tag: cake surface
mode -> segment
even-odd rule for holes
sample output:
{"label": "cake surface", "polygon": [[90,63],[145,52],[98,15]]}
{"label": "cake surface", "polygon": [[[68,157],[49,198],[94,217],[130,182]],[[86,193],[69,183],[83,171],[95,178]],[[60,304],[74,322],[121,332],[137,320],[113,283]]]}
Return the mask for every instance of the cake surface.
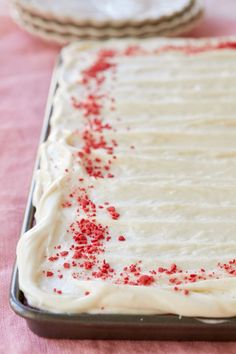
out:
{"label": "cake surface", "polygon": [[17,249],[20,287],[30,305],[53,312],[82,313],[178,314],[187,316],[228,317],[236,315],[236,87],[236,39],[208,40],[152,40],[73,44],[63,49],[56,79],[59,85],[53,99],[50,136],[40,148],[40,167],[35,177],[36,183],[33,201],[36,208],[36,225],[21,237]]}

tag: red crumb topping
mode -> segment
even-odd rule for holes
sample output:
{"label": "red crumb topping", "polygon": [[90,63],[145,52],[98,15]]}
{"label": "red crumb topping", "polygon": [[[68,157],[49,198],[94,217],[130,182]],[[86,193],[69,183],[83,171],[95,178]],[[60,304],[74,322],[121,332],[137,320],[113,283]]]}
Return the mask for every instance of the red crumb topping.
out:
{"label": "red crumb topping", "polygon": [[88,84],[89,81],[95,79],[97,82],[97,84],[102,84],[104,80],[104,79],[103,75],[101,78],[101,74],[102,74],[106,71],[112,68],[116,65],[112,62],[112,58],[116,55],[116,51],[112,50],[101,50],[98,54],[97,58],[93,64],[90,67],[83,71],[83,80],[82,80],[84,84]]}

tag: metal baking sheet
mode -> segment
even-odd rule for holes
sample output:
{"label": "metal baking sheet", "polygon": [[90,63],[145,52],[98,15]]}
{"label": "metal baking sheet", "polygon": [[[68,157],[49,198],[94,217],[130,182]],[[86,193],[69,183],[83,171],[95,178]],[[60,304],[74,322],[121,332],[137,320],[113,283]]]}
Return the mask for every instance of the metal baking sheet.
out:
{"label": "metal baking sheet", "polygon": [[[232,341],[236,340],[236,317],[230,318],[221,318],[217,319],[205,318],[185,317],[174,315],[152,315],[88,314],[57,314],[34,308],[28,305],[23,293],[19,288],[18,273],[16,264],[13,270],[10,293],[10,305],[14,312],[25,319],[30,329],[36,334],[42,337],[53,338],[88,339],[118,339],[141,340],[193,340]],[[52,101],[58,86],[57,79],[57,72],[62,62],[59,57],[54,70],[46,110],[45,117],[40,140],[40,144],[47,139],[50,129],[50,120],[53,109]],[[32,228],[34,221],[34,217],[35,209],[32,204],[32,198],[34,187],[34,178],[35,172],[39,165],[39,156],[37,156],[30,190],[25,213],[21,234]]]}

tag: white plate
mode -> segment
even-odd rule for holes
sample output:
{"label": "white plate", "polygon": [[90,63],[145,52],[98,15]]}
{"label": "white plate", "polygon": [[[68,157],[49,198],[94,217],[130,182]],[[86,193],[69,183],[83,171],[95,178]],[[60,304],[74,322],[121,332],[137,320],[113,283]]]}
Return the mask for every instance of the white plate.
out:
{"label": "white plate", "polygon": [[197,1],[190,11],[186,11],[182,16],[178,16],[168,21],[167,20],[157,24],[148,24],[138,27],[127,26],[121,29],[109,28],[99,28],[101,29],[90,27],[77,27],[73,25],[64,25],[43,19],[39,17],[33,16],[19,8],[15,8],[13,14],[14,19],[24,28],[31,33],[39,36],[44,39],[61,43],[66,43],[83,38],[100,39],[106,38],[135,37],[166,36],[174,36],[187,31],[196,25],[196,22],[201,18],[203,11],[201,4]]}
{"label": "white plate", "polygon": [[91,25],[97,27],[105,26],[118,27],[129,25],[135,26],[143,24],[145,22],[156,22],[172,18],[181,13],[188,10],[194,2],[194,0],[14,0],[22,9],[35,15],[50,20],[52,20],[64,23],[72,23],[80,26]]}

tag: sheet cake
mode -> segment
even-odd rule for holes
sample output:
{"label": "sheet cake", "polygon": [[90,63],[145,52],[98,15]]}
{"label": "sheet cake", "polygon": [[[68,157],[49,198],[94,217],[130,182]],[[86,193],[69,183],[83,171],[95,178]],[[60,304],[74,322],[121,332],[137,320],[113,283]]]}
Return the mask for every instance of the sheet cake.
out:
{"label": "sheet cake", "polygon": [[53,99],[50,135],[40,148],[40,167],[35,177],[34,204],[36,208],[36,225],[21,237],[17,249],[17,260],[20,286],[30,305],[53,312],[82,313],[178,314],[188,316],[227,317],[236,315],[236,181],[236,87],[236,41],[232,39],[183,40],[113,40],[103,43],[74,43],[63,49],[57,74],[58,88]]}

